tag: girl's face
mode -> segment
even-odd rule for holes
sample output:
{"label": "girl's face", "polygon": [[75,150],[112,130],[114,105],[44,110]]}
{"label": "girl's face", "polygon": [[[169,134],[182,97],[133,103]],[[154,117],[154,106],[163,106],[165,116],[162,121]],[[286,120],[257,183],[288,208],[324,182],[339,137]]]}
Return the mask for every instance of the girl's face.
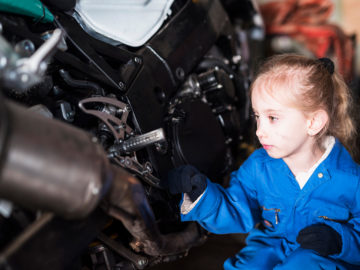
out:
{"label": "girl's face", "polygon": [[[308,134],[308,128],[310,124],[310,121],[302,111],[291,106],[281,99],[276,98],[260,87],[255,87],[252,91],[251,99],[257,125],[257,129],[256,134],[263,147],[272,158],[283,158],[285,162],[287,160],[295,160],[308,155],[308,151],[312,151],[315,141],[313,137]],[[280,92],[286,90],[280,90]]]}

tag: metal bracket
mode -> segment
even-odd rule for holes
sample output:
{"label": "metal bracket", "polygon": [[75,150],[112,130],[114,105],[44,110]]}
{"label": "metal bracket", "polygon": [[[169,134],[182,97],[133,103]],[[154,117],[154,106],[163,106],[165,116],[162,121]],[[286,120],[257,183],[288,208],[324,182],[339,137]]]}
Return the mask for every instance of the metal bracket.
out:
{"label": "metal bracket", "polygon": [[[93,115],[98,118],[105,123],[108,128],[110,129],[116,140],[116,141],[120,143],[124,141],[125,137],[125,133],[130,134],[133,132],[133,129],[127,125],[127,120],[130,109],[128,105],[122,102],[112,98],[104,97],[90,97],[92,98],[87,98],[80,101],[78,105],[81,110],[88,114]],[[88,109],[84,105],[90,103],[100,103],[116,107],[118,111],[122,113],[121,118],[119,118],[109,113],[96,110]]]}

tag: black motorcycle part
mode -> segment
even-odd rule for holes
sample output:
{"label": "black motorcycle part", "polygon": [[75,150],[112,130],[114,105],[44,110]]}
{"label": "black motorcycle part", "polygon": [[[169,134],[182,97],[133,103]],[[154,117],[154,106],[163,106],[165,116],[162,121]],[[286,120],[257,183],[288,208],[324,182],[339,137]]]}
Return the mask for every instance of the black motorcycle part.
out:
{"label": "black motorcycle part", "polygon": [[[165,126],[159,126],[167,113],[167,108],[168,102],[172,99],[178,88],[184,79],[180,74],[188,74],[193,71],[204,56],[217,41],[220,37],[233,35],[229,19],[219,1],[187,1],[181,10],[167,22],[167,24],[142,48],[137,53],[142,56],[144,64],[133,83],[126,93],[136,118],[140,132],[147,132]],[[171,161],[171,153],[162,154],[152,148],[148,148],[150,160],[156,172],[162,175],[166,175],[167,171],[174,166]],[[216,159],[192,165],[203,167],[205,172],[213,169],[204,167],[215,164],[217,159],[221,163],[224,157],[217,156]],[[224,154],[222,150],[215,153]],[[203,114],[207,114],[208,107],[206,110]],[[223,142],[219,147],[223,148]],[[189,149],[185,151],[187,156]],[[204,109],[207,106],[200,106]],[[212,153],[211,158],[215,158]],[[201,160],[198,157],[196,161]],[[215,167],[219,169],[220,165]]]}
{"label": "black motorcycle part", "polygon": [[[82,72],[87,71],[86,75],[92,75],[94,78],[99,79],[104,83],[120,92],[124,91],[128,88],[142,64],[142,58],[129,51],[109,44],[96,39],[86,33],[72,17],[62,13],[55,13],[59,17],[56,20],[56,25],[66,31],[68,39],[77,52],[78,57],[74,58],[74,54],[70,54],[66,52],[59,52],[54,56],[57,60],[66,65],[69,64],[74,68]],[[84,71],[83,67],[87,67]]]}
{"label": "black motorcycle part", "polygon": [[105,201],[104,207],[109,215],[121,221],[134,238],[133,242],[137,249],[149,255],[156,256],[165,256],[185,253],[188,248],[199,244],[206,239],[205,232],[197,223],[189,223],[183,230],[173,233],[161,234],[153,212],[145,195],[145,190],[138,180],[124,170],[114,168],[114,178],[113,185],[109,194]]}
{"label": "black motorcycle part", "polygon": [[50,269],[55,270],[61,270],[68,269],[70,270],[81,269],[81,258],[83,253],[87,250],[87,246],[93,241],[95,241],[97,236],[109,220],[109,218],[102,210],[98,209],[84,219],[77,221],[69,221],[58,218],[53,219],[40,231],[31,237],[28,242],[21,246],[17,252],[8,258],[6,264],[12,269],[22,270],[29,269],[46,270]]}
{"label": "black motorcycle part", "polygon": [[68,11],[74,8],[76,3],[76,0],[64,0],[60,1],[56,0],[41,0],[44,4],[48,6],[56,9],[62,11]]}
{"label": "black motorcycle part", "polygon": [[[199,100],[195,100],[193,101],[186,101],[178,105],[176,108],[175,114],[170,121],[170,125],[172,130],[174,145],[174,155],[176,167],[182,164],[196,164],[196,167],[212,179],[215,179],[219,177],[219,172],[225,167],[226,161],[225,157],[226,152],[225,135],[218,121],[214,116],[209,106]],[[182,116],[176,116],[176,111],[180,111]]]}
{"label": "black motorcycle part", "polygon": [[60,69],[59,72],[60,75],[67,84],[72,87],[83,89],[91,89],[94,93],[95,95],[104,96],[104,90],[97,84],[96,83],[83,80],[77,80],[71,77],[71,76],[68,72],[63,69]]}

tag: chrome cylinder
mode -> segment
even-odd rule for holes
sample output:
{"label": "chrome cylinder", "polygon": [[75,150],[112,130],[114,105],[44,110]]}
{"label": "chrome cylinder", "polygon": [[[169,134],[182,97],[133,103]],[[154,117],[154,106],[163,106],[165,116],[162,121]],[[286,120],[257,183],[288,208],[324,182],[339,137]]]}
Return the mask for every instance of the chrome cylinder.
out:
{"label": "chrome cylinder", "polygon": [[99,201],[110,185],[111,178],[108,161],[103,150],[87,132],[54,119],[50,119],[27,110],[23,107],[15,104],[0,97],[0,115],[0,197],[11,201],[27,208],[51,211],[60,216],[67,218],[80,218],[85,216],[95,208]]}

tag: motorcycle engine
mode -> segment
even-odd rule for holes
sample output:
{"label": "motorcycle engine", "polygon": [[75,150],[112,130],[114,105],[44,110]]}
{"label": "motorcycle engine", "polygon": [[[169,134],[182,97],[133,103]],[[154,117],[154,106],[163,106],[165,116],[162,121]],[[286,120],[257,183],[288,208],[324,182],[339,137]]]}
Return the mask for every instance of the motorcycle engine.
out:
{"label": "motorcycle engine", "polygon": [[[88,9],[78,5],[76,10],[70,5],[62,9],[54,5],[57,1],[47,0],[51,9],[43,19],[44,7],[37,9],[38,20],[34,21],[32,15],[10,11],[0,3],[0,24],[4,38],[10,42],[16,53],[4,56],[9,61],[0,67],[2,91],[6,97],[25,105],[26,109],[6,104],[10,125],[6,132],[12,143],[0,149],[3,155],[0,173],[5,172],[1,183],[14,193],[10,197],[2,187],[1,199],[8,199],[14,210],[4,207],[6,201],[0,200],[0,229],[13,232],[5,237],[0,247],[13,251],[11,244],[18,233],[34,237],[23,241],[19,250],[8,255],[11,264],[24,266],[41,249],[41,255],[35,264],[35,269],[53,269],[54,261],[62,261],[68,266],[81,256],[86,257],[85,265],[92,265],[94,269],[140,269],[184,256],[191,247],[202,242],[205,234],[195,223],[189,226],[180,222],[178,204],[180,198],[169,193],[166,188],[166,178],[170,169],[186,164],[192,164],[214,181],[226,185],[225,176],[234,168],[238,145],[248,130],[249,122],[249,101],[247,93],[250,79],[245,33],[246,22],[240,17],[230,18],[221,1],[203,0],[198,1],[182,0],[166,1],[158,7],[153,26],[143,32],[147,35],[139,44],[127,44],[120,39],[115,43],[102,27],[95,32],[85,25]],[[13,153],[24,153],[24,159],[6,159]],[[145,11],[147,2],[159,3],[155,1],[136,1]],[[42,215],[42,219],[36,219],[44,210],[53,212],[52,216]],[[79,222],[69,222],[67,218],[80,218]],[[111,257],[111,268],[103,263]],[[49,243],[49,249],[43,250],[44,242]],[[95,1],[106,9],[105,2]],[[40,232],[35,236],[32,226]],[[135,23],[145,23],[139,17]],[[248,15],[254,10],[242,11]],[[37,221],[46,227],[43,231]],[[16,223],[17,230],[9,228]],[[0,38],[0,49],[4,43]],[[97,13],[90,4],[93,14]]]}
{"label": "motorcycle engine", "polygon": [[202,171],[214,180],[218,178],[232,166],[232,155],[229,151],[228,145],[230,145],[233,139],[240,135],[241,120],[235,105],[237,100],[235,89],[231,74],[227,74],[224,70],[217,66],[197,75],[190,75],[179,92],[170,103],[169,109],[168,121],[173,144],[173,151],[174,163],[178,165],[183,164],[195,164]]}

